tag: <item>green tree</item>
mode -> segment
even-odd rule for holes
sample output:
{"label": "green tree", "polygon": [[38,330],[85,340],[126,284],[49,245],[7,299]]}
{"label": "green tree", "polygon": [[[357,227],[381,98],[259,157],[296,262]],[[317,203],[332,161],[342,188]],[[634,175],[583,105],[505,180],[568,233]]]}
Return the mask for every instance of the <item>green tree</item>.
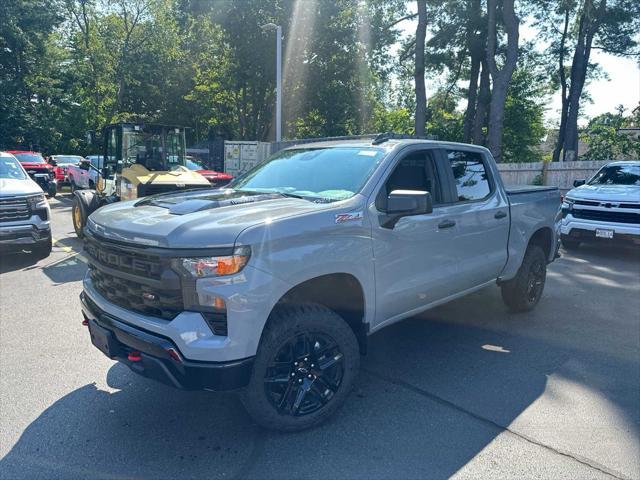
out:
{"label": "green tree", "polygon": [[624,106],[619,106],[616,112],[602,114],[590,120],[588,125],[581,135],[582,140],[587,144],[588,149],[584,156],[584,160],[613,160],[636,159],[640,158],[640,108],[636,109],[634,114],[626,116]]}

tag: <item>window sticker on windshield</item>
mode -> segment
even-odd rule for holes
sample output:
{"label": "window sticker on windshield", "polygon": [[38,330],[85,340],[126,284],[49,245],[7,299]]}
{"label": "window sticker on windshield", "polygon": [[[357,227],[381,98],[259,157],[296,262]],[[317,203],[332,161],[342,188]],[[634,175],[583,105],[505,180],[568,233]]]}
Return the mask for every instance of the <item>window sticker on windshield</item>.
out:
{"label": "window sticker on windshield", "polygon": [[335,223],[337,224],[349,222],[362,220],[363,216],[363,211],[358,212],[342,213],[335,215]]}
{"label": "window sticker on windshield", "polygon": [[373,150],[363,150],[358,152],[358,155],[374,157],[377,153],[377,151]]}

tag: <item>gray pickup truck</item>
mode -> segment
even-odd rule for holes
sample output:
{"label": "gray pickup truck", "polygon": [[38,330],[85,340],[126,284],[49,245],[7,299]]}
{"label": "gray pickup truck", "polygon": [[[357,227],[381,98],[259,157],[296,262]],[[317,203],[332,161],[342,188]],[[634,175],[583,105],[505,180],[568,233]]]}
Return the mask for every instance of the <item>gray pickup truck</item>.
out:
{"label": "gray pickup truck", "polygon": [[247,411],[261,426],[290,432],[310,427],[324,421],[342,404],[352,387],[369,335],[393,323],[497,282],[509,309],[521,312],[535,307],[544,289],[546,266],[557,254],[560,223],[560,193],[555,187],[504,188],[490,152],[480,146],[381,136],[367,140],[314,143],[283,150],[242,176],[225,189],[164,194],[106,206],[91,215],[85,228],[85,248],[90,264],[81,296],[82,310],[94,345],[108,356],[124,363],[137,373],[183,389],[239,390]]}

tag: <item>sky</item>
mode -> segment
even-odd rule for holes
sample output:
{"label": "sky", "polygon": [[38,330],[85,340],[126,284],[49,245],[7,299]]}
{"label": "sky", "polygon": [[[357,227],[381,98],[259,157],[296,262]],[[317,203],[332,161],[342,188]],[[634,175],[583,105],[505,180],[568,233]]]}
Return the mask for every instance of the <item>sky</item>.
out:
{"label": "sky", "polygon": [[[598,63],[608,77],[589,83],[584,89],[592,97],[592,103],[583,98],[581,104],[579,124],[584,125],[591,118],[601,114],[614,111],[619,105],[623,105],[628,113],[634,108],[640,105],[640,68],[636,58],[622,58],[597,50],[591,50],[591,63]],[[548,97],[545,121],[550,127],[558,124],[561,105],[560,92],[559,91]],[[522,24],[520,28],[520,43],[534,39],[538,31],[530,25]],[[415,36],[416,21],[406,21],[401,24],[402,36]],[[428,95],[434,93],[441,84],[441,79],[435,78],[427,78],[425,83],[428,91]],[[409,10],[415,11],[412,4]]]}

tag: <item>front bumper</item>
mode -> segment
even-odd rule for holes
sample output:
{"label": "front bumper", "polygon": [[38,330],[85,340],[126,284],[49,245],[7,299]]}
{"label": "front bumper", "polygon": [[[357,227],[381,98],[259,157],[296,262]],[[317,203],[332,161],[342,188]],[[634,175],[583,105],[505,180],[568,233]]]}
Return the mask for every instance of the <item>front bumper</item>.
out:
{"label": "front bumper", "polygon": [[51,236],[50,226],[48,221],[43,222],[39,222],[39,225],[32,224],[12,225],[0,225],[0,246],[9,247],[14,246],[18,247],[26,245],[33,245],[42,242],[47,242]]}
{"label": "front bumper", "polygon": [[640,225],[635,224],[608,222],[592,220],[576,219],[570,213],[562,219],[561,228],[561,234],[563,238],[569,238],[575,240],[586,241],[595,239],[595,233],[597,229],[614,230],[614,240],[618,240],[629,241],[635,243],[640,243]]}
{"label": "front bumper", "polygon": [[[136,373],[179,389],[223,391],[239,389],[247,385],[251,374],[254,358],[249,358],[226,362],[211,362],[187,360],[173,342],[169,339],[139,328],[134,327],[105,312],[83,292],[80,296],[83,314],[88,323],[93,344],[110,358],[117,360],[125,364]],[[135,360],[131,359],[131,354],[140,353],[134,356]]]}

